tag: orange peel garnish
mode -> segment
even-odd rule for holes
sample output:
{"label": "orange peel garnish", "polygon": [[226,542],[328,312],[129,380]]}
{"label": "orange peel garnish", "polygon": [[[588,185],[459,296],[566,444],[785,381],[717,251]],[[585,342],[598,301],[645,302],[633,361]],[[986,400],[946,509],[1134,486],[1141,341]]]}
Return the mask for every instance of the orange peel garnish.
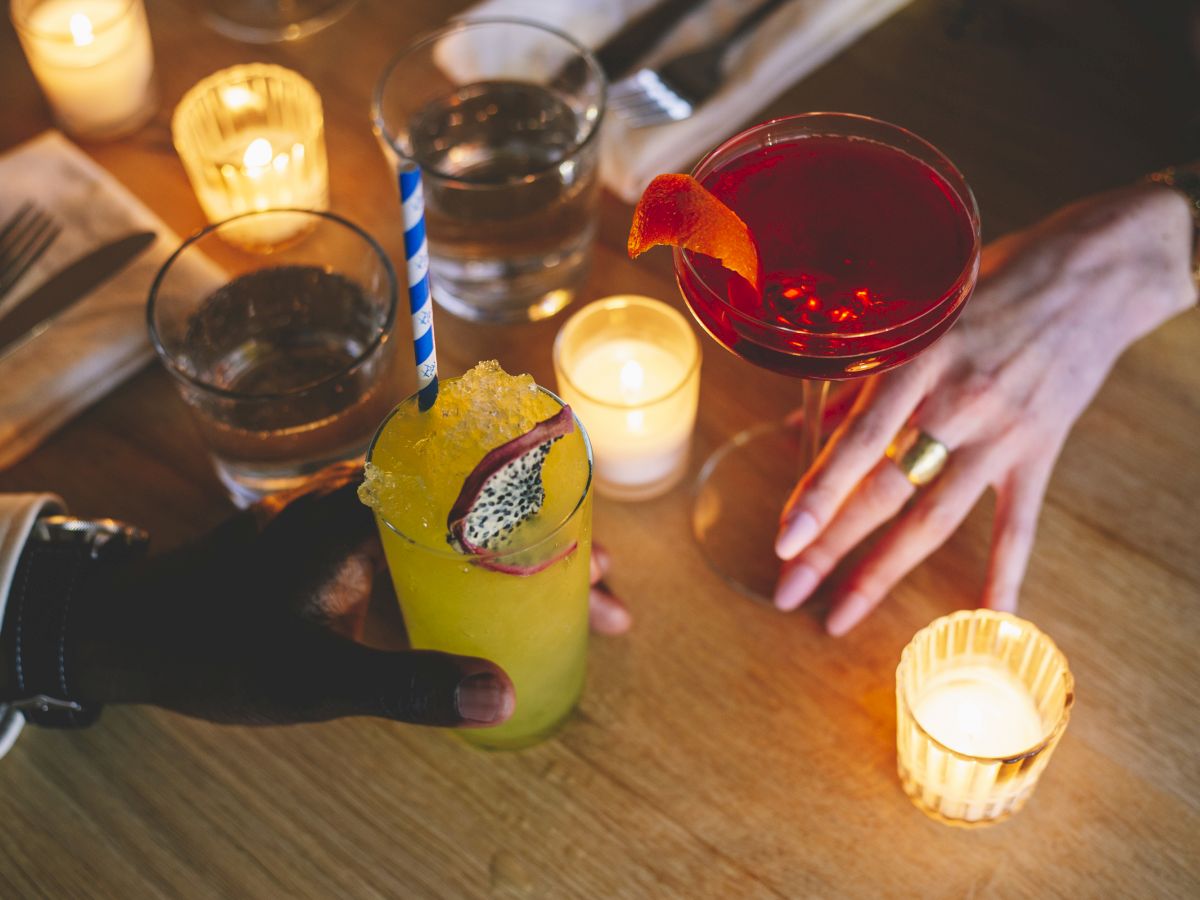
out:
{"label": "orange peel garnish", "polygon": [[713,257],[726,268],[740,275],[758,291],[759,285],[759,259],[753,236],[738,215],[690,175],[665,174],[656,176],[646,188],[636,206],[627,244],[629,256],[635,259],[651,247],[663,244],[678,247]]}

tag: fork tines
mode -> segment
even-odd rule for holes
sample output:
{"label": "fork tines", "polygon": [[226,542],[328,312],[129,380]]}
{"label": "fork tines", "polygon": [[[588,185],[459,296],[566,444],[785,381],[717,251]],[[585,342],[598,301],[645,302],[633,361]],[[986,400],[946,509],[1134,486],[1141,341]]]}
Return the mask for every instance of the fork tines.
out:
{"label": "fork tines", "polygon": [[46,251],[60,233],[61,228],[52,217],[31,203],[26,201],[0,229],[0,298],[4,297],[18,281]]}
{"label": "fork tines", "polygon": [[694,110],[693,105],[664,82],[659,73],[652,69],[643,68],[610,86],[608,100],[611,107],[633,127],[643,127],[668,121],[679,121],[690,117]]}

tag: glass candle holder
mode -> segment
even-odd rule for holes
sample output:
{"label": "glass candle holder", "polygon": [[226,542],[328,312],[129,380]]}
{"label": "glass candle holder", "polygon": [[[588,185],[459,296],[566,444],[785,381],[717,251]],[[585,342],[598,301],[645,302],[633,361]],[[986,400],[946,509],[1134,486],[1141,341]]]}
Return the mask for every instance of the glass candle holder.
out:
{"label": "glass candle holder", "polygon": [[142,126],[153,114],[157,105],[152,47],[143,0],[12,0],[10,16],[32,70],[62,128],[81,139],[105,139],[123,136]]}
{"label": "glass candle holder", "polygon": [[[328,174],[321,99],[312,84],[296,72],[275,65],[249,64],[221,70],[200,81],[183,96],[172,117],[173,141],[208,220],[214,224],[245,213],[288,208],[324,211],[329,207]],[[223,230],[222,237],[248,248],[270,248],[297,236],[285,229],[296,223],[285,216],[245,221],[240,227]]]}
{"label": "glass candle holder", "polygon": [[650,298],[630,295],[609,297],[585,306],[565,323],[555,340],[553,356],[559,392],[586,427],[593,443],[597,489],[606,496],[627,500],[647,499],[662,494],[678,482],[686,470],[698,400],[701,353],[697,339],[686,319],[669,305]]}
{"label": "glass candle holder", "polygon": [[902,654],[897,671],[898,766],[901,782],[913,802],[931,817],[948,824],[972,826],[996,823],[1018,811],[1026,803],[1067,725],[1075,687],[1065,658],[1054,642],[1031,623],[1010,614],[984,610],[962,611],[938,619],[916,634]]}

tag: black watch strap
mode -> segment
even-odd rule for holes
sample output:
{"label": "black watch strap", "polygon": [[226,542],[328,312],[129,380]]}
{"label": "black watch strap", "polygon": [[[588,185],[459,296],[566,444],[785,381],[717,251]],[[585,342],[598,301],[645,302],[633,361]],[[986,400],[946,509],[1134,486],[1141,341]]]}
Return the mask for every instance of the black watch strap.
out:
{"label": "black watch strap", "polygon": [[119,563],[143,551],[148,538],[143,531],[112,520],[87,521],[52,515],[39,520],[23,549],[10,588],[3,632],[4,648],[17,698],[8,704],[22,712],[28,722],[47,727],[84,727],[98,719],[101,704],[81,700],[71,679],[71,612],[73,604],[84,601],[87,585],[103,566]]}

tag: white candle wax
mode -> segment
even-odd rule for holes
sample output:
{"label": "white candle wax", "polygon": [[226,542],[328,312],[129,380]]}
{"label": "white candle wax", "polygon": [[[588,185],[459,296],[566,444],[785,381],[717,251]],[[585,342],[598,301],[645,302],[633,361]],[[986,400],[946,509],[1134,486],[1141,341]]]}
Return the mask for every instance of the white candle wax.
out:
{"label": "white candle wax", "polygon": [[651,342],[628,336],[609,340],[600,337],[578,351],[569,365],[569,384],[559,385],[562,393],[586,427],[592,442],[598,483],[617,490],[648,485],[669,486],[685,469],[697,403],[696,385],[680,387],[688,377],[690,362]]}
{"label": "white candle wax", "polygon": [[[1001,759],[1032,750],[1045,736],[1045,728],[1032,698],[1023,684],[1006,669],[996,664],[964,662],[932,677],[914,705],[913,715],[924,731],[944,746],[963,755],[983,759]],[[997,783],[991,771],[999,766],[996,762],[982,769],[978,763],[956,758],[936,748],[930,748],[924,777],[925,789],[941,810],[970,823],[986,818],[990,809],[1009,804],[1032,788],[1038,775],[1034,769]]]}
{"label": "white candle wax", "polygon": [[31,67],[62,126],[76,135],[94,137],[115,136],[140,125],[153,110],[153,55],[142,0],[46,0],[30,9],[27,16],[18,21],[18,33]]}
{"label": "white candle wax", "polygon": [[1002,758],[1019,754],[1033,747],[1044,737],[1045,728],[1033,700],[1025,686],[1005,669],[998,666],[981,664],[956,666],[932,678],[914,705],[913,714],[925,731],[945,746],[960,753],[976,757]]}

